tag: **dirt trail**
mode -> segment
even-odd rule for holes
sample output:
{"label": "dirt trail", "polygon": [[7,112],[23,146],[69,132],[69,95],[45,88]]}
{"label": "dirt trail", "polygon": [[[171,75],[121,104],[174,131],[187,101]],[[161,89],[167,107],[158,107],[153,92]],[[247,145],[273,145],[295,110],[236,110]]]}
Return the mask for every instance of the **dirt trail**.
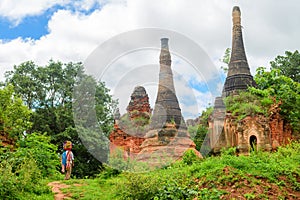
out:
{"label": "dirt trail", "polygon": [[60,183],[59,181],[56,181],[48,183],[48,186],[52,187],[52,192],[55,194],[54,199],[57,200],[62,200],[67,199],[72,195],[69,193],[66,194],[61,191],[61,189],[70,187],[70,185],[67,185],[63,183]]}

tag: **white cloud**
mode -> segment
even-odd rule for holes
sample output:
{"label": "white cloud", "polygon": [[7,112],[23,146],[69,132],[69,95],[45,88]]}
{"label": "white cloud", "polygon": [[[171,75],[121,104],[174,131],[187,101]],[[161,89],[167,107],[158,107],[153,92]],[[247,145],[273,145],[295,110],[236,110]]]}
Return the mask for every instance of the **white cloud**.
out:
{"label": "white cloud", "polygon": [[63,5],[68,1],[64,0],[29,0],[31,1],[25,0],[2,0],[0,3],[0,15],[4,17],[6,17],[12,21],[17,25],[22,19],[23,18],[27,16],[38,15],[42,13],[44,11],[53,6],[58,4]]}

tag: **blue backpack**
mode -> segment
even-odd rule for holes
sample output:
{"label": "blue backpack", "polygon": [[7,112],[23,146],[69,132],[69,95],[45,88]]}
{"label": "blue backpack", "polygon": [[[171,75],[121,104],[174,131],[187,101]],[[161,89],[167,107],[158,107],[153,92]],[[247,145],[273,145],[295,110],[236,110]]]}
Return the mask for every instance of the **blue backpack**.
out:
{"label": "blue backpack", "polygon": [[67,151],[64,151],[62,155],[62,164],[66,166],[67,162]]}

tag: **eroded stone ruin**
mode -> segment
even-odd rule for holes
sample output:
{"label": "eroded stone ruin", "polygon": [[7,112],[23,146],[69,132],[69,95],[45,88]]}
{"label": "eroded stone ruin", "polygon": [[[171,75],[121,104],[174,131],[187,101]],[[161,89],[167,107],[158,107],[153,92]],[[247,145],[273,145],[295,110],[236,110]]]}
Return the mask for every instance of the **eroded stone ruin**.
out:
{"label": "eroded stone ruin", "polygon": [[110,141],[110,151],[111,153],[115,151],[119,148],[122,151],[124,158],[135,158],[137,154],[141,151],[141,145],[145,139],[145,131],[134,128],[137,127],[144,127],[148,125],[150,120],[151,110],[149,102],[149,98],[144,87],[140,86],[135,87],[130,100],[129,104],[127,108],[127,115],[123,116],[123,120],[122,120],[118,109],[116,112],[114,117],[115,121],[114,124],[114,128],[109,137]]}
{"label": "eroded stone ruin", "polygon": [[245,52],[242,34],[241,17],[241,13],[239,7],[235,6],[232,12],[233,27],[232,30],[232,49],[230,63],[229,62],[227,77],[223,89],[222,97],[218,97],[215,99],[214,110],[209,120],[209,141],[210,147],[214,153],[218,153],[223,148],[236,147],[237,151],[242,154],[247,154],[252,150],[256,150],[260,149],[269,151],[276,148],[281,145],[288,143],[291,138],[291,129],[289,125],[284,123],[284,121],[279,113],[279,107],[274,103],[270,117],[266,117],[261,115],[253,116],[248,116],[237,123],[235,117],[231,115],[231,113],[227,112],[223,101],[224,98],[230,95],[238,95],[239,92],[246,90],[250,86],[254,86],[256,85],[250,72],[248,63]]}

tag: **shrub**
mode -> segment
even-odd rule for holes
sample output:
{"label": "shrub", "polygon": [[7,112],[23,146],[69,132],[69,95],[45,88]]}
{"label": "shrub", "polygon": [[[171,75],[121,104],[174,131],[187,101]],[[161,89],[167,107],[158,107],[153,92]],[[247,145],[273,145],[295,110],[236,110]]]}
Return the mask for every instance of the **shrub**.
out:
{"label": "shrub", "polygon": [[60,163],[59,158],[56,152],[57,147],[54,145],[50,143],[50,137],[48,136],[36,133],[31,133],[33,134],[28,134],[25,138],[19,141],[18,142],[19,147],[15,153],[15,157],[18,157],[21,162],[23,158],[24,159],[32,157],[35,161],[40,170],[43,177],[48,177],[57,174],[57,167],[58,167]]}
{"label": "shrub", "polygon": [[27,193],[33,193],[39,195],[43,193],[50,193],[49,188],[41,182],[42,178],[41,172],[38,167],[34,159],[30,158],[23,159],[21,163],[17,165],[17,159],[13,153],[12,157],[14,157],[15,162],[9,162],[5,160],[0,163],[0,197],[5,197],[5,199],[24,199],[24,195]]}
{"label": "shrub", "polygon": [[47,186],[42,182],[43,178],[51,176],[57,174],[56,167],[59,163],[59,159],[55,152],[55,146],[50,143],[49,137],[39,134],[35,133],[28,135],[24,138],[18,141],[17,145],[18,147],[15,152],[12,152],[7,149],[3,148],[1,149],[0,164],[0,197],[5,197],[5,199],[26,199],[25,196],[31,196],[31,194],[39,195],[43,193],[49,193],[51,192]]}
{"label": "shrub", "polygon": [[191,165],[196,162],[200,160],[198,156],[196,154],[194,150],[190,149],[188,150],[187,150],[184,154],[182,158],[182,162],[188,165]]}
{"label": "shrub", "polygon": [[127,181],[120,186],[122,188],[121,191],[121,199],[153,199],[154,195],[158,193],[159,187],[162,183],[157,177],[153,177],[149,174],[128,174],[126,177]]}

